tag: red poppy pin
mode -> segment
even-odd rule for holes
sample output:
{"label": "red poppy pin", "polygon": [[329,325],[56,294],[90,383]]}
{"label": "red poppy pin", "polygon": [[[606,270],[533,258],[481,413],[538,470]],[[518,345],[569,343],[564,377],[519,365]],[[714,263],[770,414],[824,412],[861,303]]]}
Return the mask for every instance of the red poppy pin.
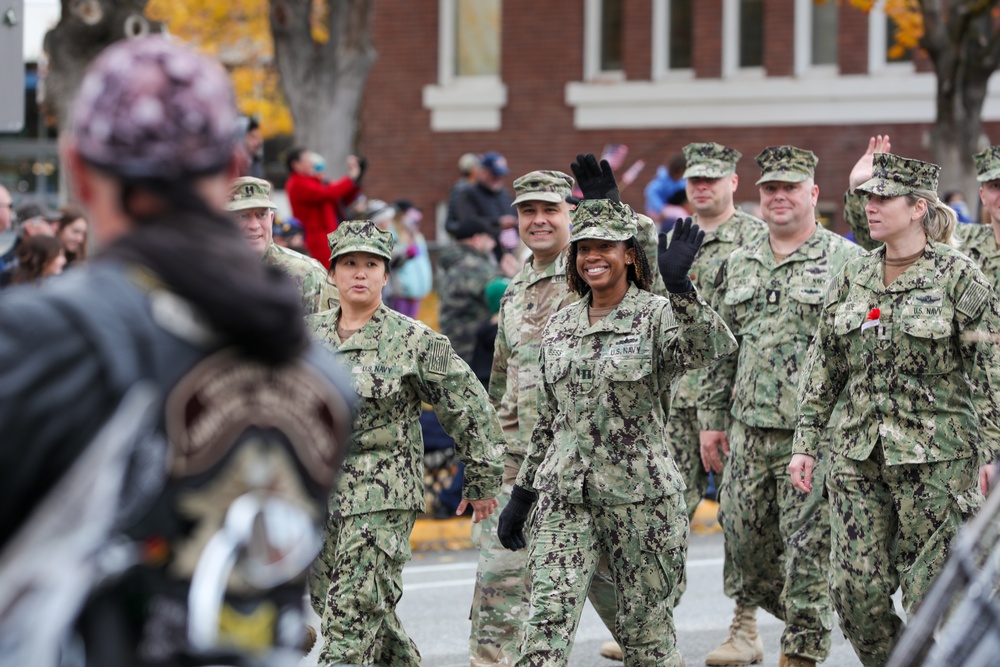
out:
{"label": "red poppy pin", "polygon": [[872,308],[866,316],[866,320],[861,327],[861,331],[871,328],[876,327],[880,325],[880,319],[881,312],[879,308]]}

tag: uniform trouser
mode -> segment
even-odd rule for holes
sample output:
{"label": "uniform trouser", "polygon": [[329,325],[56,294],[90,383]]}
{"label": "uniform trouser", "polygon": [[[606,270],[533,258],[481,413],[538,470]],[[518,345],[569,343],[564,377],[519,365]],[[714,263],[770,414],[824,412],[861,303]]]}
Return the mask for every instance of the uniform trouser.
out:
{"label": "uniform trouser", "polygon": [[824,490],[824,479],[827,462],[823,457],[817,458],[812,480],[813,488],[809,494],[803,494],[791,485],[787,467],[791,459],[793,430],[754,427],[733,419],[729,435],[731,451],[727,481],[720,500],[726,508],[725,539],[741,577],[744,602],[761,607],[786,623],[781,642],[782,653],[823,662],[829,655],[833,617],[829,591],[830,531],[829,509]]}
{"label": "uniform trouser", "polygon": [[898,587],[902,588],[904,609],[909,616],[914,612],[947,560],[950,543],[961,525],[979,509],[983,499],[978,487],[978,466],[975,458],[917,464],[885,465],[880,443],[876,443],[874,451],[866,461],[856,461],[834,453],[828,475],[832,546],[832,597],[843,631],[865,667],[886,664],[894,642],[902,629],[902,622],[895,611],[891,596]]}
{"label": "uniform trouser", "polygon": [[[671,407],[666,427],[667,452],[674,460],[687,486],[684,498],[689,522],[692,518],[709,485],[708,473],[702,463],[700,453],[700,431],[697,418],[697,409]],[[739,573],[735,567],[728,546],[724,544],[724,592],[730,598],[742,603]],[[723,474],[716,475],[716,484],[721,496],[726,480],[726,472],[724,468]],[[681,597],[686,587],[686,578],[682,578],[677,591],[675,605],[679,603]],[[720,501],[718,516],[720,524],[725,524],[725,509]]]}
{"label": "uniform trouser", "polygon": [[328,519],[324,546],[310,573],[311,604],[321,619],[322,646],[318,664],[379,665],[395,667],[419,666],[421,661],[417,647],[407,635],[396,613],[396,607],[402,595],[402,569],[410,557],[409,536],[415,522],[416,512],[411,510],[389,510]]}
{"label": "uniform trouser", "polygon": [[673,618],[673,597],[686,561],[688,526],[682,496],[675,494],[639,503],[607,506],[570,503],[543,493],[533,521],[534,534],[530,545],[531,595],[531,615],[525,626],[520,658],[516,664],[520,667],[560,667],[568,664],[568,659],[588,588],[601,556],[607,559],[617,595],[616,636],[623,650],[625,666],[674,667],[681,664]]}
{"label": "uniform trouser", "polygon": [[[496,531],[499,516],[507,503],[523,457],[518,455],[507,454],[503,485],[497,497],[499,505],[489,518],[473,526],[473,542],[481,549],[471,612],[470,654],[472,667],[483,667],[487,665],[512,665],[517,661],[523,626],[529,616],[530,594],[530,581],[528,569],[528,550],[509,551],[500,544]],[[606,561],[601,559],[588,592],[588,597],[604,623],[613,633],[616,613],[615,591]]]}

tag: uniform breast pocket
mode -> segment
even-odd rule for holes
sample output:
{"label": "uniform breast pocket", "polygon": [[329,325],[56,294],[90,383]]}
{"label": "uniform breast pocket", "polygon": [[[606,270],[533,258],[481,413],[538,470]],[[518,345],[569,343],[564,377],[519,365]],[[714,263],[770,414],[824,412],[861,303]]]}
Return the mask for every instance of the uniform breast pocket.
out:
{"label": "uniform breast pocket", "polygon": [[899,347],[896,362],[901,373],[912,375],[937,375],[949,373],[956,368],[957,356],[952,335],[953,325],[951,318],[944,315],[932,317],[916,317],[910,316],[904,311],[896,322],[901,333],[899,337]]}
{"label": "uniform breast pocket", "polygon": [[360,429],[376,427],[395,421],[398,417],[399,411],[403,408],[398,404],[402,399],[402,377],[397,376],[363,373],[353,375],[354,386],[359,398],[357,425]]}
{"label": "uniform breast pocket", "polygon": [[733,332],[737,335],[745,335],[749,333],[750,323],[754,318],[748,316],[748,311],[754,304],[753,297],[757,289],[752,285],[738,285],[727,289],[723,296],[723,303],[734,311],[733,322],[729,323],[734,326]]}
{"label": "uniform breast pocket", "polygon": [[654,385],[652,357],[642,356],[640,357],[611,357],[604,360],[600,372],[606,386],[606,391],[602,391],[601,401],[606,403],[608,414],[636,415],[647,414],[653,409],[653,400],[659,400]]}

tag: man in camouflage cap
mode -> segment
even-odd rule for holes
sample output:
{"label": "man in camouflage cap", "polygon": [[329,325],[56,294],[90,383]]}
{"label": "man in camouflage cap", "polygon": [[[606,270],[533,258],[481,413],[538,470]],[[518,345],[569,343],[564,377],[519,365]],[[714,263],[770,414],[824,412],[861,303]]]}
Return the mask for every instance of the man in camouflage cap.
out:
{"label": "man in camouflage cap", "polygon": [[1000,290],[1000,146],[991,146],[973,157],[977,171],[977,179],[980,183],[979,194],[983,210],[989,216],[990,224],[959,225],[955,232],[962,240],[961,250],[976,263],[993,285],[995,289]]}
{"label": "man in camouflage cap", "polygon": [[[786,623],[781,643],[781,667],[806,667],[825,660],[829,653],[833,615],[828,586],[830,542],[829,512],[823,497],[822,475],[810,494],[800,494],[786,482],[786,469],[791,459],[798,378],[808,344],[821,318],[826,285],[861,249],[817,224],[815,211],[819,190],[813,179],[817,158],[812,152],[792,146],[768,147],[755,158],[763,173],[758,181],[761,209],[770,234],[734,251],[716,275],[713,306],[732,329],[740,344],[740,355],[727,357],[707,371],[697,403],[703,441],[722,441],[732,451],[720,497],[727,548],[740,579],[743,603],[761,606]],[[741,636],[732,638],[731,664],[741,664]],[[824,460],[819,473],[826,473]]]}
{"label": "man in camouflage cap", "polygon": [[[762,221],[736,208],[734,198],[739,180],[735,166],[742,156],[739,151],[716,143],[689,143],[683,150],[686,160],[686,195],[695,212],[694,218],[706,235],[691,268],[691,280],[709,303],[713,302],[714,280],[722,264],[734,249],[767,236],[767,227]],[[673,391],[667,428],[667,449],[679,468],[687,486],[685,499],[688,518],[692,518],[708,486],[708,469],[715,473],[718,488],[724,464],[718,452],[723,443],[712,442],[701,444],[697,411],[697,400],[703,376],[699,373],[685,373]],[[708,655],[707,664],[734,664],[732,660],[760,661],[763,653],[755,622],[756,607],[742,603],[740,583],[727,548],[724,570],[726,594],[737,601],[736,619],[730,628],[730,639]],[[740,640],[735,649],[730,641],[735,639]],[[678,599],[684,589],[683,584],[678,589]],[[720,521],[725,521],[725,513],[720,512]]]}
{"label": "man in camouflage cap", "polygon": [[338,302],[337,290],[327,279],[326,271],[318,261],[277,244],[273,242],[273,223],[276,206],[270,199],[270,183],[262,179],[247,176],[235,179],[231,185],[229,198],[226,209],[240,226],[252,248],[268,265],[276,267],[294,279],[302,291],[302,303],[307,315],[331,308]]}
{"label": "man in camouflage cap", "polygon": [[[573,178],[561,171],[544,170],[531,172],[513,181],[520,238],[532,254],[508,287],[501,303],[489,391],[492,404],[496,408],[507,442],[503,481],[497,513],[473,528],[473,539],[480,547],[480,557],[471,615],[470,652],[472,665],[514,664],[518,658],[522,627],[529,616],[528,550],[510,551],[502,547],[496,536],[497,518],[509,500],[514,480],[524,458],[537,415],[537,395],[541,381],[539,365],[542,329],[552,314],[579,298],[567,287],[565,250],[570,241],[571,207],[566,201],[573,191]],[[606,563],[602,562],[591,584],[588,597],[609,629],[613,632],[616,608],[614,590]]]}

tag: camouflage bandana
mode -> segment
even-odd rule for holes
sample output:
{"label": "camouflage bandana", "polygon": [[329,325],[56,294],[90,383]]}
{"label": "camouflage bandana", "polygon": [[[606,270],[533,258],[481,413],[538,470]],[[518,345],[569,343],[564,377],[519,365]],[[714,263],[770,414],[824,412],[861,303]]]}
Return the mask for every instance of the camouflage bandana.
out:
{"label": "camouflage bandana", "polygon": [[940,169],[938,165],[887,153],[876,153],[874,156],[872,178],[855,188],[855,192],[890,197],[908,194],[916,190],[937,191]]}
{"label": "camouflage bandana", "polygon": [[268,208],[276,211],[277,207],[269,198],[271,186],[268,181],[253,177],[242,177],[234,180],[230,187],[230,196],[224,210],[231,211],[237,211],[256,208]]}
{"label": "camouflage bandana", "polygon": [[761,177],[757,180],[756,184],[775,181],[780,182],[799,183],[814,177],[815,169],[818,159],[815,154],[810,151],[791,146],[769,146],[756,156],[755,160],[762,170]]}
{"label": "camouflage bandana", "polygon": [[391,259],[391,253],[394,244],[392,234],[377,227],[375,223],[369,220],[360,220],[356,221],[347,221],[340,224],[337,230],[328,235],[328,241],[331,252],[331,262],[338,256],[352,252],[365,252],[382,257],[387,260]]}
{"label": "camouflage bandana", "polygon": [[218,172],[232,160],[239,133],[238,116],[232,87],[228,75],[218,62],[162,36],[155,35],[118,41],[105,49],[89,68],[81,83],[71,114],[70,130],[80,154],[86,161],[119,176],[138,179],[149,178],[172,180]]}
{"label": "camouflage bandana", "polygon": [[512,204],[512,206],[524,201],[543,201],[555,203],[565,201],[568,196],[572,194],[573,184],[573,179],[565,173],[558,171],[544,171],[531,172],[515,180],[513,186],[516,197]]}
{"label": "camouflage bandana", "polygon": [[716,143],[691,143],[683,148],[687,167],[682,178],[700,177],[705,178],[720,178],[736,172],[736,163],[743,157],[739,151]]}
{"label": "camouflage bandana", "polygon": [[982,183],[1000,179],[1000,146],[991,146],[974,156],[974,161],[977,171],[977,180]]}
{"label": "camouflage bandana", "polygon": [[638,220],[636,214],[628,205],[616,203],[610,200],[583,200],[572,214],[573,228],[570,243],[585,239],[596,239],[616,241],[625,241],[638,235]]}

